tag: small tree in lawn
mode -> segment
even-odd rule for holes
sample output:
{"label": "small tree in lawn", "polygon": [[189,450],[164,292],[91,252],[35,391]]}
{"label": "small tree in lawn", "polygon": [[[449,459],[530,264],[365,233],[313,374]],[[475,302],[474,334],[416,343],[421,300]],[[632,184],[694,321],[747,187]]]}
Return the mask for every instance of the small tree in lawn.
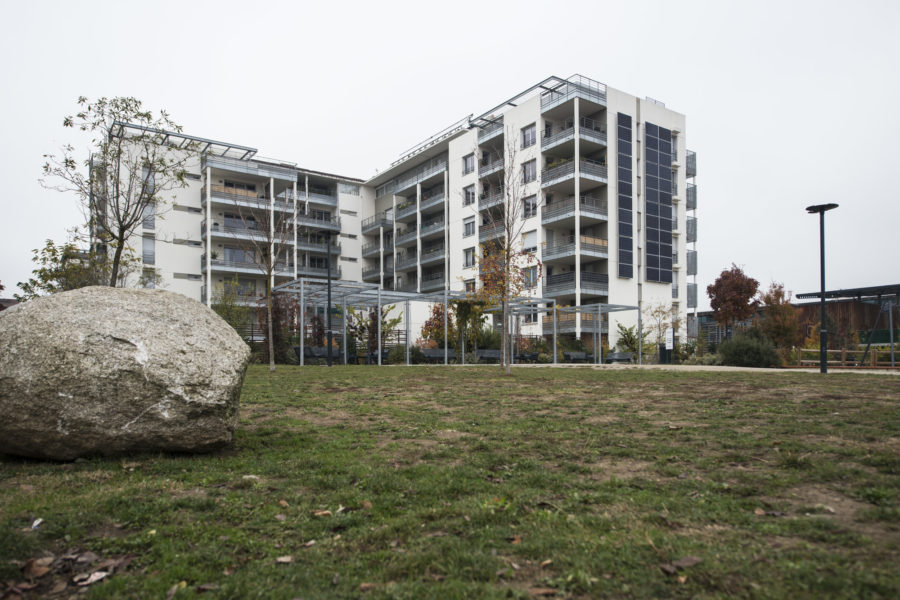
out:
{"label": "small tree in lawn", "polygon": [[129,97],[102,98],[93,102],[82,96],[77,101],[80,107],[78,114],[64,118],[63,126],[84,132],[92,138],[85,156],[77,157],[74,145],[64,145],[59,155],[46,154],[41,184],[48,188],[77,195],[97,250],[113,253],[106,284],[114,286],[121,282],[120,271],[128,240],[135,232],[146,214],[163,214],[167,193],[187,185],[185,166],[194,158],[196,147],[190,144],[173,148],[168,142],[170,133],[180,133],[181,129],[164,110],[157,116],[143,108],[139,100]]}
{"label": "small tree in lawn", "polygon": [[[357,347],[364,347],[368,353],[375,352],[378,347],[378,311],[375,306],[366,311],[347,307],[347,326],[348,334],[357,340]],[[381,351],[385,346],[387,333],[395,329],[403,319],[402,314],[392,318],[390,314],[395,305],[383,305],[381,309]]]}
{"label": "small tree in lawn", "polygon": [[[420,333],[421,339],[435,342],[437,348],[443,348],[445,339],[444,320],[444,305],[441,303],[434,303],[432,307],[431,313],[428,319],[424,323]],[[447,311],[447,342],[450,347],[456,347],[457,331],[457,327],[455,311],[452,308]]]}
{"label": "small tree in lawn", "polygon": [[212,295],[211,308],[240,334],[244,335],[250,324],[253,312],[252,308],[241,303],[241,288],[236,275],[230,280],[226,280],[221,287],[216,289]]}
{"label": "small tree in lawn", "polygon": [[759,302],[754,299],[757,294],[759,285],[758,281],[744,274],[743,270],[733,263],[731,269],[723,270],[715,282],[707,287],[707,293],[710,299],[710,305],[714,312],[714,318],[720,324],[726,327],[730,321],[733,329],[737,321],[742,321],[751,317],[756,311]]}
{"label": "small tree in lawn", "polygon": [[644,309],[644,318],[649,321],[656,336],[656,344],[664,343],[666,329],[671,327],[676,333],[681,327],[681,320],[678,309],[672,304],[667,304],[663,302],[657,304],[652,304]]}
{"label": "small tree in lawn", "polygon": [[273,203],[275,190],[269,189],[269,197],[246,198],[244,202],[249,206],[236,205],[236,209],[244,229],[249,233],[245,242],[249,257],[265,278],[264,313],[267,317],[266,323],[260,323],[266,332],[270,372],[275,372],[275,339],[278,335],[274,328],[274,324],[271,318],[275,313],[272,306],[274,277],[279,265],[287,267],[288,249],[287,242],[293,239],[294,218],[292,214],[285,211],[275,210]]}
{"label": "small tree in lawn", "polygon": [[503,335],[501,341],[501,365],[507,374],[511,374],[509,341],[510,325],[510,302],[537,283],[528,276],[527,268],[534,265],[539,276],[541,270],[539,261],[533,253],[525,251],[522,244],[527,215],[531,217],[538,204],[525,207],[524,187],[527,182],[524,164],[521,171],[515,167],[518,153],[518,136],[509,127],[505,136],[505,147],[503,152],[504,166],[497,181],[502,191],[502,200],[499,206],[489,209],[485,214],[486,226],[496,230],[500,236],[480,245],[479,274],[482,285],[476,293],[477,300],[487,305],[500,305]]}
{"label": "small tree in lawn", "polygon": [[783,350],[798,345],[802,340],[799,317],[801,311],[790,303],[791,293],[785,290],[783,284],[772,282],[767,291],[761,295],[763,310],[760,327],[765,335],[774,343],[776,347]]}

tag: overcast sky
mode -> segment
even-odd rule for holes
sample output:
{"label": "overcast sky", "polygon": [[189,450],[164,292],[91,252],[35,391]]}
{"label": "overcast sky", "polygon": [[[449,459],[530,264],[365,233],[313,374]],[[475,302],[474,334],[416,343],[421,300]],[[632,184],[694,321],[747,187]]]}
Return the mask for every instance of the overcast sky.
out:
{"label": "overcast sky", "polygon": [[895,181],[900,164],[900,1],[610,2],[492,2],[270,2],[260,1],[48,2],[3,2],[2,72],[0,166],[5,181],[0,222],[0,276],[7,298],[31,274],[31,252],[48,238],[64,241],[66,229],[82,221],[75,198],[39,186],[42,156],[78,139],[62,125],[63,116],[75,112],[77,97],[135,96],[153,110],[166,109],[187,133],[259,148],[260,156],[282,158],[309,168],[369,179],[404,150],[470,113],[479,114],[548,76],[579,73],[639,97],[650,96],[687,116],[686,140],[698,157],[699,280],[701,309],[709,306],[703,290],[733,262],[764,284],[777,280],[796,293],[818,290],[818,222],[803,207],[836,201],[841,207],[827,215],[827,282],[829,289],[899,283],[900,188]]}

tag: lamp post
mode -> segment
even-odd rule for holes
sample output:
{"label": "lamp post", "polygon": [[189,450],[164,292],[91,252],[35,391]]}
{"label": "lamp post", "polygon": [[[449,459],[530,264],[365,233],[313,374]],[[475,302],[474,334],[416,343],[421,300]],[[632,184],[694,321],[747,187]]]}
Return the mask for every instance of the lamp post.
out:
{"label": "lamp post", "polygon": [[331,268],[331,230],[325,230],[326,238],[326,252],[327,258],[326,262],[327,280],[327,304],[326,308],[327,330],[327,366],[330,367],[333,365],[332,356],[332,342],[333,338],[332,329],[332,320],[331,309],[332,303]]}
{"label": "lamp post", "polygon": [[825,212],[838,207],[838,204],[832,203],[827,204],[808,206],[806,209],[808,213],[813,214],[819,213],[820,227],[820,257],[821,301],[820,345],[820,373],[827,373],[827,342],[826,319],[825,289],[825,258],[824,235],[824,220]]}

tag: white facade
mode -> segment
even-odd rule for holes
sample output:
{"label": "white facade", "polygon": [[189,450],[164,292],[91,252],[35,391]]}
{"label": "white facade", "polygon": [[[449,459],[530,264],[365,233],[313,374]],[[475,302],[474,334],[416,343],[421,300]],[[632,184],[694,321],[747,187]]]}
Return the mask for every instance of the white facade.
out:
{"label": "white facade", "polygon": [[[533,248],[542,266],[539,281],[531,293],[562,306],[597,304],[676,306],[684,325],[687,310],[696,306],[696,281],[689,301],[688,277],[696,275],[696,220],[689,223],[696,205],[696,188],[687,184],[689,155],[685,147],[685,117],[652,100],[638,98],[577,75],[567,80],[550,78],[478,117],[469,117],[423,142],[369,181],[310,171],[289,163],[257,159],[254,149],[209,141],[190,170],[189,186],[178,191],[167,211],[139,232],[146,267],[155,266],[164,287],[209,304],[224,281],[236,277],[249,302],[265,290],[264,276],[247,250],[262,225],[269,226],[279,254],[276,284],[301,276],[325,276],[325,245],[320,233],[310,237],[310,228],[333,233],[333,276],[413,292],[460,291],[477,284],[477,259],[481,244],[501,233],[492,229],[489,211],[513,208],[521,213],[519,244]],[[561,320],[558,332],[589,335],[595,326],[592,317],[580,316]],[[602,332],[615,332],[617,323],[636,325],[637,311],[612,313]],[[549,325],[536,322],[519,324],[522,334],[550,333]],[[414,338],[425,315],[410,319]],[[271,229],[281,226],[282,235],[273,236]]]}

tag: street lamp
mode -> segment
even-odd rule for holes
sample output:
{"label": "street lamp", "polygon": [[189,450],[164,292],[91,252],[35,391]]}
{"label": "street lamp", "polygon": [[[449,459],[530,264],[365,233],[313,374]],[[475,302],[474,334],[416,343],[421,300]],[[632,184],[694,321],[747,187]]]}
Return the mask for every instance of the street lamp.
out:
{"label": "street lamp", "polygon": [[825,290],[825,258],[824,235],[824,220],[825,212],[837,208],[838,204],[832,203],[827,204],[815,205],[806,207],[807,212],[811,214],[819,213],[820,227],[820,267],[821,289],[821,313],[820,336],[820,373],[827,373],[827,342],[826,319]]}

